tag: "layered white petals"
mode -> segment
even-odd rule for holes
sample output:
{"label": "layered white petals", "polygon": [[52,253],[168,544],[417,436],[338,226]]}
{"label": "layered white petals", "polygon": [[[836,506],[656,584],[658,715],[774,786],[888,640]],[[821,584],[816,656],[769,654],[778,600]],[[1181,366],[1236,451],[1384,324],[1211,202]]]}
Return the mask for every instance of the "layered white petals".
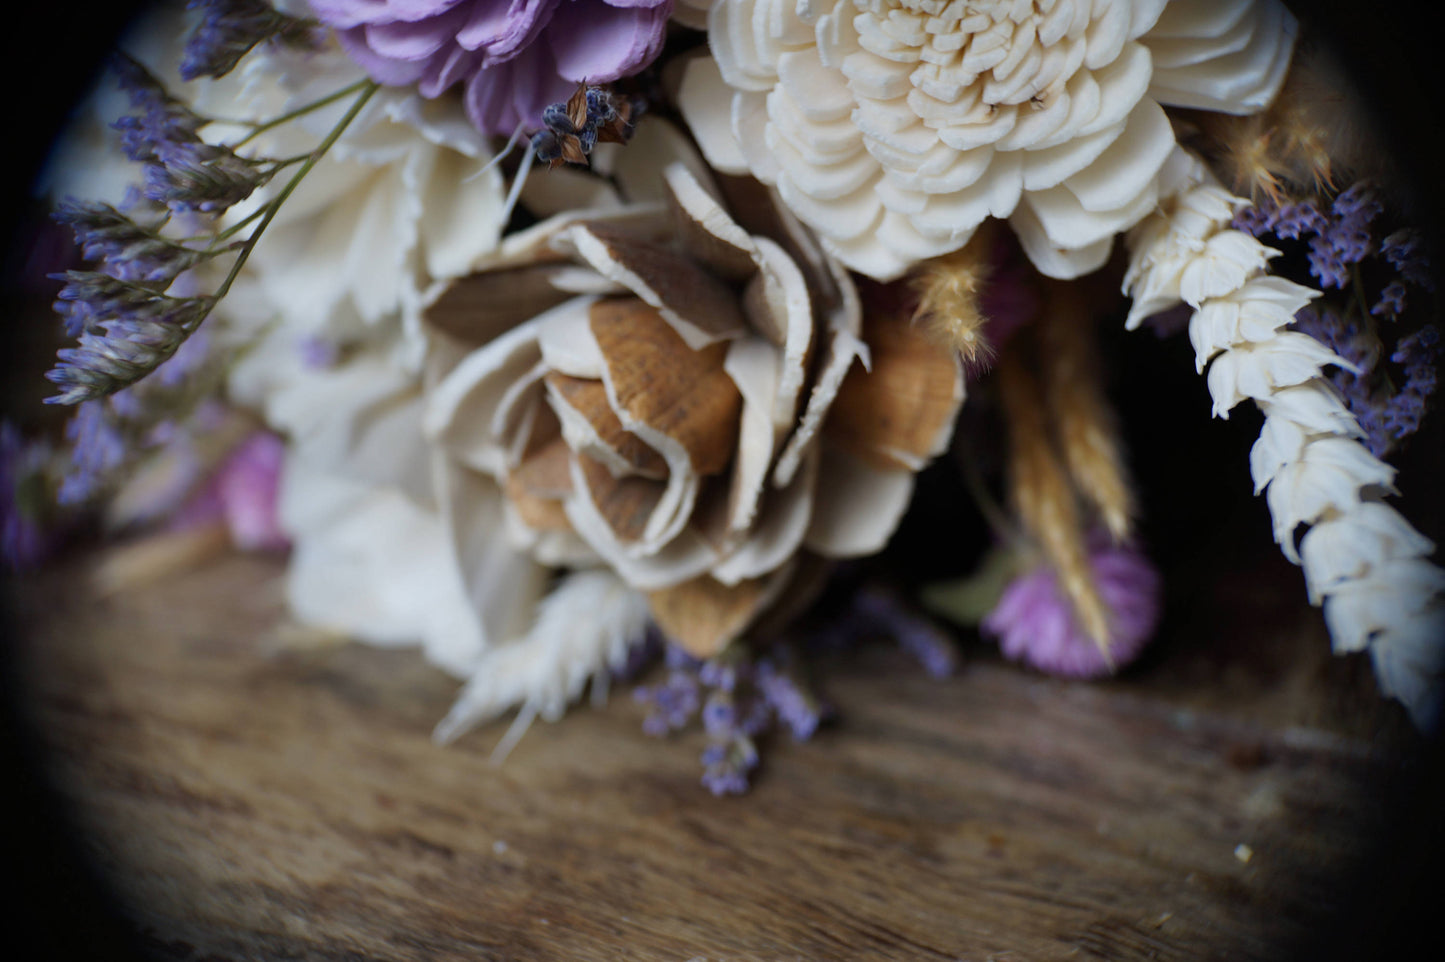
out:
{"label": "layered white petals", "polygon": [[827,249],[850,268],[880,279],[893,279],[918,260],[960,248],[986,217],[1012,218],[1036,267],[1054,277],[1073,277],[1098,267],[1107,256],[1109,239],[1144,218],[1167,185],[1159,180],[1175,138],[1158,104],[1217,105],[1241,114],[1259,110],[1273,98],[1282,80],[1294,40],[1294,21],[1275,0],[1232,0],[1222,16],[1211,0],[1092,3],[1076,0],[1029,6],[1010,2],[932,3],[915,0],[714,0],[707,20],[713,61],[701,57],[686,66],[679,106],[710,160],[728,171],[743,169],[776,188],[795,214],[819,232]]}
{"label": "layered white petals", "polygon": [[[338,341],[364,336],[401,318],[413,365],[420,360],[419,316],[428,288],[466,273],[496,246],[503,226],[503,186],[498,170],[485,170],[491,156],[487,143],[468,122],[459,103],[426,99],[398,88],[378,90],[363,112],[282,204],[248,263],[248,276],[271,313],[297,332]],[[217,112],[258,118],[273,117],[364,77],[339,49],[328,48],[305,57],[280,46],[248,59],[245,69],[252,79],[251,94]],[[310,152],[350,103],[345,100],[293,124],[283,125],[248,143],[247,150],[265,156],[288,156]],[[247,216],[286,186],[284,174],[227,214],[233,222]]]}
{"label": "layered white petals", "polygon": [[[1310,602],[1322,607],[1337,652],[1370,650],[1382,692],[1401,700],[1417,724],[1428,729],[1439,721],[1445,669],[1445,572],[1427,560],[1435,546],[1379,498],[1393,491],[1394,470],[1363,447],[1360,426],[1320,371],[1326,365],[1350,366],[1318,341],[1285,328],[1315,292],[1262,273],[1273,251],[1227,226],[1239,202],[1197,172],[1165,206],[1130,232],[1131,258],[1124,289],[1136,299],[1128,321],[1131,328],[1150,315],[1183,302],[1195,308],[1189,327],[1198,369],[1205,369],[1216,416],[1224,417],[1241,399],[1252,398],[1267,417],[1249,458],[1256,492],[1265,491],[1276,539],[1288,560],[1303,567]],[[1218,7],[1220,30],[1231,31],[1237,4]],[[1246,39],[1238,56],[1251,56]]]}
{"label": "layered white petals", "polygon": [[[384,347],[375,347],[330,370],[278,369],[264,394],[269,423],[290,435],[278,509],[280,525],[294,545],[286,584],[291,615],[304,624],[343,633],[378,646],[420,645],[428,659],[451,673],[465,676],[487,641],[487,623],[472,603],[451,546],[449,530],[433,499],[431,466],[420,429],[421,406],[419,384],[400,370]],[[494,624],[517,617],[517,608],[529,602],[523,593],[513,593],[487,614]],[[270,351],[262,343],[256,355],[263,360]],[[280,330],[270,340],[285,342]]]}
{"label": "layered white petals", "polygon": [[1304,383],[1318,376],[1322,365],[1346,363],[1317,340],[1304,334],[1285,332],[1265,341],[1244,341],[1221,353],[1209,368],[1207,379],[1214,402],[1213,415],[1226,419],[1230,410],[1242,400],[1269,397],[1278,389]]}
{"label": "layered white petals", "polygon": [[1393,508],[1378,502],[1366,502],[1347,512],[1315,524],[1302,539],[1300,547],[1311,603],[1318,605],[1323,597],[1375,570],[1381,569],[1393,559],[1425,558],[1434,552],[1435,544],[1416,530]]}
{"label": "layered white petals", "polygon": [[447,542],[447,533],[440,516],[393,488],[361,482],[329,470],[327,465],[290,454],[281,485],[280,522],[294,544],[287,571],[286,594],[292,617],[309,626],[334,631],[377,646],[421,646],[428,659],[453,675],[467,676],[483,646],[480,625],[467,598]]}

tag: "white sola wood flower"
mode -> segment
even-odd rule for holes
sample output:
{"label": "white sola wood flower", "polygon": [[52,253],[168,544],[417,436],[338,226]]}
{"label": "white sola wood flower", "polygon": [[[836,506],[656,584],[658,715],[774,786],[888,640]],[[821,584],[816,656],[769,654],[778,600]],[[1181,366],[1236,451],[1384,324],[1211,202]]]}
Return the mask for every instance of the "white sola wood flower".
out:
{"label": "white sola wood flower", "polygon": [[[417,333],[422,300],[429,286],[469,272],[474,262],[495,248],[505,222],[501,173],[490,168],[491,150],[457,103],[427,100],[404,88],[384,88],[376,93],[361,114],[282,205],[248,264],[238,311],[276,316],[296,333],[338,340],[373,334],[399,322],[410,336]],[[220,115],[265,120],[318,100],[366,76],[332,44],[317,52],[268,47],[248,58],[238,72],[242,93],[202,86],[198,106]],[[347,98],[267,132],[246,148],[271,156],[293,156],[310,152],[351,104]],[[233,220],[244,218],[285,184],[279,179],[230,213]],[[411,337],[411,364],[419,363],[422,343]]]}
{"label": "white sola wood flower", "polygon": [[714,59],[700,58],[688,65],[680,91],[680,106],[713,165],[726,172],[748,172],[771,185],[846,266],[881,279],[897,277],[918,260],[956,250],[989,217],[1008,218],[1036,266],[1047,275],[1070,279],[1102,266],[1115,236],[1149,214],[1161,192],[1157,178],[1176,141],[1161,103],[1246,114],[1265,107],[1281,84],[1297,28],[1277,0],[806,0],[713,0],[707,24]]}
{"label": "white sola wood flower", "polygon": [[1428,560],[1435,546],[1380,498],[1393,491],[1394,469],[1372,455],[1358,439],[1363,433],[1334,388],[1320,375],[1322,365],[1351,366],[1311,337],[1284,329],[1318,292],[1263,272],[1273,251],[1245,233],[1226,227],[1240,201],[1209,181],[1201,164],[1186,173],[1185,186],[1130,234],[1131,262],[1124,286],[1135,302],[1127,326],[1136,328],[1144,317],[1182,301],[1195,308],[1189,328],[1199,370],[1205,370],[1216,416],[1225,417],[1241,400],[1254,400],[1266,418],[1249,460],[1257,494],[1263,490],[1274,521],[1274,536],[1288,560],[1303,567],[1310,602],[1322,606],[1336,652],[1369,650],[1382,691],[1401,700],[1419,726],[1431,729],[1439,720],[1445,668],[1445,573]]}

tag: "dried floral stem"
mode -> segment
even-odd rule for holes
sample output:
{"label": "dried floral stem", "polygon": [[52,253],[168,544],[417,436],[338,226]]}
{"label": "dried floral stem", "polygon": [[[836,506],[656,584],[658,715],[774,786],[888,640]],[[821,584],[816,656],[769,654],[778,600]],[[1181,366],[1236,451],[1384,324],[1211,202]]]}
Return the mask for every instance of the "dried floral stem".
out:
{"label": "dried floral stem", "polygon": [[979,307],[979,296],[989,276],[988,252],[989,244],[988,231],[980,230],[968,245],[957,251],[931,260],[918,269],[911,282],[920,299],[912,320],[920,325],[938,342],[959,352],[965,363],[971,364],[980,359],[986,360],[992,356],[992,349],[983,336],[982,329],[986,320]]}
{"label": "dried floral stem", "polygon": [[1132,531],[1135,506],[1115,421],[1103,391],[1101,366],[1094,338],[1094,318],[1076,285],[1053,282],[1046,287],[1046,300],[1037,323],[1041,363],[1050,419],[1055,427],[1064,464],[1081,496],[1098,511],[1100,518],[1116,542],[1123,542]]}
{"label": "dried floral stem", "polygon": [[350,125],[379,87],[375,81],[365,81],[360,86],[360,92],[348,110],[317,147],[306,157],[305,161],[273,200],[267,206],[265,214],[256,228],[245,241],[235,263],[213,297],[213,301],[218,301],[226,296],[231,286],[239,275],[259,239],[291,194],[305,177],[324,156]]}
{"label": "dried floral stem", "polygon": [[258,123],[239,121],[222,121],[222,122],[251,127],[250,132],[240,140],[230,146],[234,151],[261,134],[361,91],[375,89],[376,84],[369,80],[361,80],[264,122]]}
{"label": "dried floral stem", "polygon": [[1042,387],[1028,365],[1024,350],[1010,350],[1002,356],[996,369],[1001,402],[1008,422],[1010,441],[1009,464],[1013,497],[1024,528],[1035,538],[1052,567],[1085,632],[1095,642],[1111,669],[1109,618],[1090,568],[1084,533],[1075,494],[1062,461],[1056,453],[1050,434]]}

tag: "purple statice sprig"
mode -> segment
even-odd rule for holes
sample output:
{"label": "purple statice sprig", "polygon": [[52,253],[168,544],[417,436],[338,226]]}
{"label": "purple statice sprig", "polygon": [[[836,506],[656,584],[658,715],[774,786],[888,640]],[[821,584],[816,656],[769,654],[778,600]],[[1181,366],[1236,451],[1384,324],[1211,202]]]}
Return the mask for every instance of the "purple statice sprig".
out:
{"label": "purple statice sprig", "polygon": [[19,428],[8,420],[0,420],[0,568],[24,570],[42,562],[55,548],[59,532],[53,494],[56,454],[51,445],[44,440],[24,438]]}
{"label": "purple statice sprig", "polygon": [[203,261],[224,254],[224,249],[196,250],[160,233],[165,220],[148,223],[132,212],[123,212],[108,203],[67,198],[57,206],[53,219],[70,228],[84,258],[99,262],[103,272],[120,281],[155,284],[166,284]]}
{"label": "purple statice sprig", "polygon": [[55,499],[61,508],[74,508],[96,501],[116,489],[131,468],[154,451],[178,443],[184,445],[191,433],[208,434],[205,402],[217,393],[227,367],[222,353],[212,350],[205,331],[181,343],[170,363],[138,383],[107,396],[80,402],[65,429],[64,459]]}
{"label": "purple statice sprig", "polygon": [[281,12],[263,0],[188,0],[187,9],[201,11],[201,21],[187,38],[179,70],[181,78],[190,82],[201,77],[218,78],[225,76],[257,45],[270,41],[299,46],[314,46],[319,39],[320,23],[311,19],[294,17]]}
{"label": "purple statice sprig", "polygon": [[1436,307],[1433,268],[1422,232],[1410,227],[1390,228],[1379,190],[1363,180],[1332,197],[1288,198],[1265,197],[1238,212],[1233,225],[1257,237],[1270,239],[1286,252],[1275,271],[1288,276],[1293,269],[1314,279],[1325,295],[1297,313],[1293,328],[1322,342],[1355,369],[1334,368],[1327,375],[1365,432],[1364,442],[1372,454],[1382,458],[1417,430],[1436,385],[1437,328],[1420,323],[1433,317]]}
{"label": "purple statice sprig", "polygon": [[758,739],[777,728],[784,728],[798,741],[809,739],[832,712],[797,675],[795,657],[791,649],[780,644],[757,656],[738,643],[708,661],[695,658],[670,642],[664,651],[664,676],[659,682],[634,688],[634,699],[648,707],[642,730],[658,737],[701,723],[709,741],[700,758],[703,766],[702,784],[716,795],[745,793],[760,759]]}
{"label": "purple statice sprig", "polygon": [[1432,325],[1427,325],[1418,331],[1401,338],[1389,360],[1403,368],[1403,381],[1394,395],[1386,403],[1381,418],[1386,435],[1396,441],[1417,431],[1425,412],[1428,400],[1436,390],[1438,377],[1436,367],[1442,348],[1439,330]]}
{"label": "purple statice sprig", "polygon": [[[67,198],[56,217],[71,227],[85,257],[100,260],[97,269],[56,276],[66,282],[55,307],[79,345],[59,352],[60,363],[46,376],[61,389],[48,403],[76,404],[105,397],[140,381],[175,355],[229,291],[263,233],[292,192],[362,110],[378,85],[364,80],[273,120],[248,124],[251,130],[231,147],[206,143],[199,134],[209,120],[191,111],[136,61],[119,54],[113,62],[122,87],[131,97],[133,113],[116,124],[126,154],[143,165],[143,186],[123,208]],[[235,150],[258,133],[353,93],[355,98],[347,112],[310,154],[278,160],[241,157]],[[223,255],[234,255],[229,271],[213,293],[179,297],[168,293],[171,284],[200,263]],[[273,198],[238,223],[222,229],[217,218],[293,164],[297,169]],[[169,236],[175,215],[204,226],[185,238]]]}
{"label": "purple statice sprig", "polygon": [[1303,308],[1297,315],[1292,328],[1317,339],[1358,370],[1335,369],[1328,377],[1365,433],[1363,444],[1377,457],[1384,457],[1418,429],[1437,384],[1436,364],[1441,350],[1439,330],[1431,324],[1401,338],[1388,356],[1390,364],[1398,366],[1400,377],[1394,377],[1382,360],[1384,349],[1375,329],[1356,320],[1353,312],[1327,304]]}

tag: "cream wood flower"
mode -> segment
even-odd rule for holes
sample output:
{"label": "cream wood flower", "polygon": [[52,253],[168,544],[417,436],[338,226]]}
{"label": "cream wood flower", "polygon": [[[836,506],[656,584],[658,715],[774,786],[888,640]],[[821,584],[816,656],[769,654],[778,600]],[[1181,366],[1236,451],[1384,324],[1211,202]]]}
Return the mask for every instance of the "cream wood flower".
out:
{"label": "cream wood flower", "polygon": [[679,105],[712,164],[720,170],[750,173],[777,188],[794,213],[820,234],[827,249],[851,268],[880,279],[898,277],[914,262],[960,248],[986,217],[1008,218],[1037,268],[1053,277],[1074,278],[1102,266],[1115,236],[1149,214],[1161,193],[1158,178],[1176,140],[1161,104],[1249,114],[1266,106],[1283,80],[1297,27],[1277,0],[1034,0],[713,0],[707,27],[713,59],[698,58],[686,67]]}
{"label": "cream wood flower", "polygon": [[[278,317],[298,335],[342,341],[368,336],[399,321],[408,334],[413,364],[420,361],[419,315],[427,288],[462,275],[495,247],[504,225],[504,192],[499,171],[485,169],[492,156],[488,142],[471,126],[459,102],[426,99],[400,88],[383,88],[281,207],[252,256],[233,303],[221,303],[234,316],[263,316],[269,324]],[[278,47],[253,53],[237,72],[240,91],[200,84],[197,108],[228,117],[266,120],[340,90],[366,76],[333,45],[315,53]],[[292,156],[312,151],[351,103],[348,98],[249,142],[247,149],[268,156]],[[243,219],[285,185],[282,176],[227,215],[233,221]],[[227,131],[218,128],[207,136],[222,137]]]}
{"label": "cream wood flower", "polygon": [[427,312],[434,338],[425,426],[448,458],[449,513],[466,526],[474,500],[502,488],[511,543],[550,565],[606,565],[646,597],[662,629],[698,654],[711,654],[737,636],[812,568],[806,556],[843,557],[881,549],[910,499],[915,471],[945,448],[963,392],[962,370],[952,353],[936,347],[902,317],[864,316],[851,279],[755,182],[739,179],[713,185],[679,162],[665,169],[667,204],[630,205],[607,213],[561,215],[505,242],[490,267],[452,285]]}
{"label": "cream wood flower", "polygon": [[1249,459],[1256,492],[1264,492],[1280,549],[1292,563],[1302,565],[1311,604],[1321,605],[1337,652],[1369,650],[1382,691],[1401,700],[1419,726],[1432,728],[1440,718],[1445,677],[1445,572],[1427,560],[1436,547],[1381,499],[1394,491],[1395,470],[1369,452],[1359,440],[1364,433],[1320,368],[1347,364],[1314,339],[1284,329],[1317,292],[1262,272],[1274,252],[1245,234],[1227,228],[1237,204],[1197,163],[1189,169],[1176,195],[1130,233],[1131,260],[1124,287],[1136,300],[1128,325],[1136,327],[1145,315],[1185,302],[1194,308],[1189,329],[1199,371],[1206,368],[1216,416],[1224,417],[1241,399],[1254,399],[1266,419]]}
{"label": "cream wood flower", "polygon": [[[470,677],[482,652],[524,633],[545,590],[548,571],[523,555],[507,550],[505,539],[493,536],[485,583],[468,582],[459,563],[455,529],[435,494],[436,477],[421,425],[423,400],[419,380],[397,362],[397,351],[379,344],[362,349],[346,361],[329,369],[287,369],[292,352],[279,334],[274,345],[261,345],[248,366],[272,368],[263,410],[268,422],[290,438],[280,491],[280,521],[294,545],[287,576],[287,595],[292,614],[304,624],[335,630],[375,645],[421,645],[427,658],[458,677]],[[472,531],[478,539],[500,531],[500,504],[493,504],[491,527]],[[486,520],[480,509],[473,520]]]}

